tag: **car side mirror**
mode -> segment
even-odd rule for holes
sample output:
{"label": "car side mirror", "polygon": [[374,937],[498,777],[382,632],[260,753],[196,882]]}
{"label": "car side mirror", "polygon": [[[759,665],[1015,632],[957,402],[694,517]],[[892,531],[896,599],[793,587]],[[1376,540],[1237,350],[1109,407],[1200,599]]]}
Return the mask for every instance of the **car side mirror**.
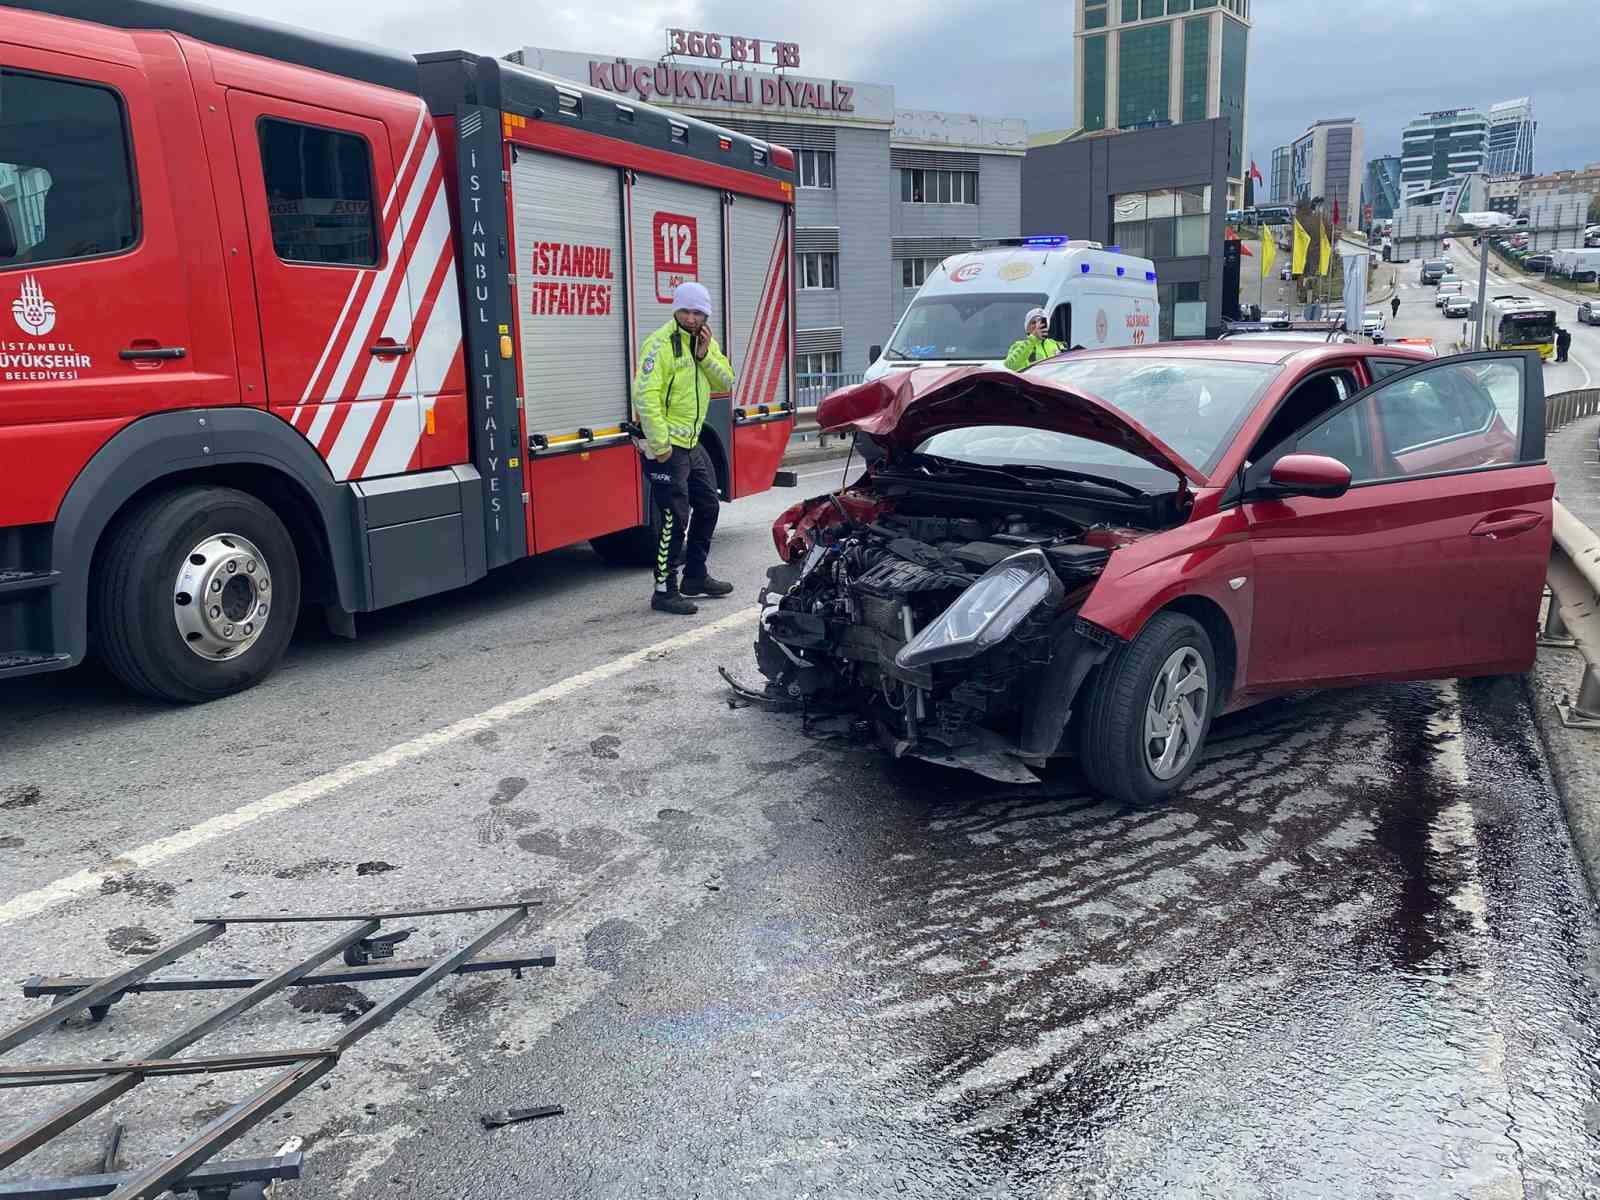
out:
{"label": "car side mirror", "polygon": [[869,367],[877,361],[881,355],[882,349],[881,345],[874,345],[869,348],[868,365]]}
{"label": "car side mirror", "polygon": [[10,216],[3,203],[0,203],[0,259],[8,259],[15,258],[18,254],[18,244],[14,229],[11,222]]}
{"label": "car side mirror", "polygon": [[1277,493],[1331,499],[1340,497],[1348,491],[1352,481],[1351,469],[1338,460],[1325,455],[1294,453],[1279,459],[1270,470],[1269,479]]}

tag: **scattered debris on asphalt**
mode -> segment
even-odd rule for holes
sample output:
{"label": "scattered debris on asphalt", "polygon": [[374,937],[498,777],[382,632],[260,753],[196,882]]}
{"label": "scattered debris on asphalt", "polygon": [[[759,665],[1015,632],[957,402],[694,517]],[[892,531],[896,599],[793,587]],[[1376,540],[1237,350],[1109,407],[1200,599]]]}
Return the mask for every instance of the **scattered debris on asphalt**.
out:
{"label": "scattered debris on asphalt", "polygon": [[543,1106],[500,1110],[480,1115],[480,1122],[485,1129],[493,1129],[502,1126],[523,1121],[564,1115],[564,1107],[557,1105]]}

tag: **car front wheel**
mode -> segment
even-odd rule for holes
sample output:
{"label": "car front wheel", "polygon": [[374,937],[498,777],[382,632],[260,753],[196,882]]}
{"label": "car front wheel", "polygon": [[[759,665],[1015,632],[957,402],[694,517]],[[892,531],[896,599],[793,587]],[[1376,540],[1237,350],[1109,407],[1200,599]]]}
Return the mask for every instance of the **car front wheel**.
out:
{"label": "car front wheel", "polygon": [[1212,642],[1202,626],[1187,616],[1169,612],[1156,615],[1132,642],[1114,652],[1101,667],[1091,690],[1080,727],[1080,758],[1089,783],[1098,793],[1127,804],[1149,806],[1169,800],[1198,766],[1216,702],[1217,673]]}

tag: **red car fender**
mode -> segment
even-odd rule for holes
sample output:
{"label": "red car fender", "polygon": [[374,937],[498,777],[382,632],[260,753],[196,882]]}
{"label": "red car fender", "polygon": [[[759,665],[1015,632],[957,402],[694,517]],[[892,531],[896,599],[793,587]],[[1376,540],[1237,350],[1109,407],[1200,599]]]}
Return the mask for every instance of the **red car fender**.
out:
{"label": "red car fender", "polygon": [[1152,534],[1115,552],[1080,610],[1080,618],[1130,642],[1158,612],[1187,597],[1203,598],[1218,607],[1230,623],[1236,651],[1230,692],[1236,696],[1244,684],[1244,669],[1248,662],[1253,605],[1250,581],[1254,563],[1246,519],[1237,508],[1177,528]]}

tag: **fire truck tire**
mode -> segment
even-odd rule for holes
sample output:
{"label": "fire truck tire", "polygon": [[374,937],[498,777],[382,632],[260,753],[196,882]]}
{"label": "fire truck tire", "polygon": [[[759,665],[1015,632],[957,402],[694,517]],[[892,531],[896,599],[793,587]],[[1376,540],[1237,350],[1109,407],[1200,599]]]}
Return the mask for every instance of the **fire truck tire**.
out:
{"label": "fire truck tire", "polygon": [[110,530],[92,582],[92,612],[99,655],[113,673],[129,687],[159,700],[199,704],[241,691],[271,674],[288,646],[298,614],[301,584],[299,563],[291,535],[270,508],[250,494],[221,487],[187,487],[148,496],[119,517]]}
{"label": "fire truck tire", "polygon": [[591,545],[602,560],[613,566],[650,567],[655,562],[659,537],[658,527],[653,518],[651,522],[597,538],[591,539]]}

